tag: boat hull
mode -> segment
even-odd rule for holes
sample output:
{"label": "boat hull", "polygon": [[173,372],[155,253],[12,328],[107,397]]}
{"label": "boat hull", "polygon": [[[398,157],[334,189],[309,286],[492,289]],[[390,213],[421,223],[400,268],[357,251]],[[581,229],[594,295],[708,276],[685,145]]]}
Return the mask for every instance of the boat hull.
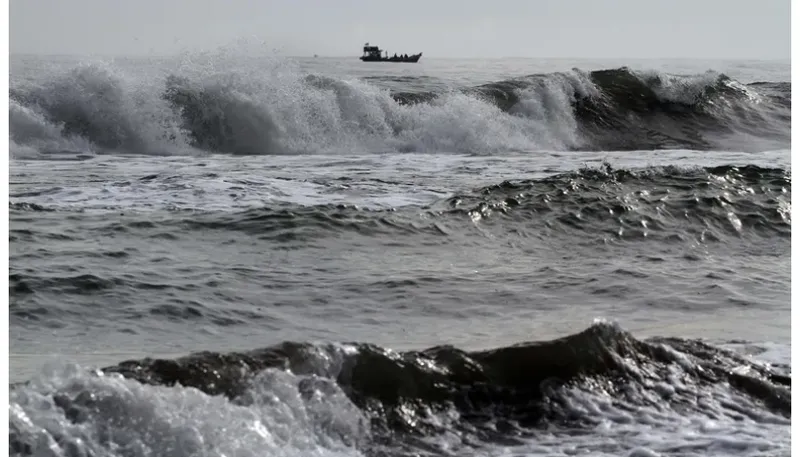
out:
{"label": "boat hull", "polygon": [[411,55],[406,58],[398,57],[392,57],[385,58],[383,57],[363,56],[359,59],[365,62],[381,62],[404,63],[417,63],[420,59],[423,53],[418,53],[420,54]]}

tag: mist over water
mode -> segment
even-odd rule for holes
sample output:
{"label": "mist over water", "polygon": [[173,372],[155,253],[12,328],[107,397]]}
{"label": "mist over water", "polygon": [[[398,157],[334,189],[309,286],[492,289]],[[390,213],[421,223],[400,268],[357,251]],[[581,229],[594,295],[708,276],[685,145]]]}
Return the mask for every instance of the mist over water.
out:
{"label": "mist over water", "polygon": [[332,59],[247,58],[234,52],[147,60],[12,57],[10,100],[10,341],[11,363],[10,450],[13,455],[339,455],[788,455],[791,391],[789,304],[791,215],[789,66],[755,62],[423,61],[407,66]]}

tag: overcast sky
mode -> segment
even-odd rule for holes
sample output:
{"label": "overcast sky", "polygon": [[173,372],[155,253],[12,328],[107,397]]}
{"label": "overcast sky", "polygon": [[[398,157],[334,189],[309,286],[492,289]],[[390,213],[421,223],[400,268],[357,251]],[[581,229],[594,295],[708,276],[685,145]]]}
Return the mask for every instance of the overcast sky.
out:
{"label": "overcast sky", "polygon": [[506,56],[586,58],[639,58],[790,59],[790,0],[407,0],[395,2],[372,0],[10,0],[10,43],[11,53],[132,55],[177,53],[183,50],[210,50],[240,39],[262,42],[288,56],[316,55],[343,56],[359,55],[365,41],[393,52],[408,53],[423,51],[427,57],[502,57]]}

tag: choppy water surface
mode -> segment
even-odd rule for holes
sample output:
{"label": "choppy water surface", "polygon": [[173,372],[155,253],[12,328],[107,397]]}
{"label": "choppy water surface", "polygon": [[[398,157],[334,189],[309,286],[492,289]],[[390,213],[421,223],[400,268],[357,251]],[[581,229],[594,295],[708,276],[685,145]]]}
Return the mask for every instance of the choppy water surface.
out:
{"label": "choppy water surface", "polygon": [[789,313],[791,198],[788,65],[743,63],[607,66],[597,62],[503,63],[494,74],[478,61],[391,67],[322,59],[309,61],[268,60],[213,67],[182,61],[75,62],[16,58],[11,73],[10,291],[11,417],[11,453],[67,455],[651,455],[788,455],[790,414]]}

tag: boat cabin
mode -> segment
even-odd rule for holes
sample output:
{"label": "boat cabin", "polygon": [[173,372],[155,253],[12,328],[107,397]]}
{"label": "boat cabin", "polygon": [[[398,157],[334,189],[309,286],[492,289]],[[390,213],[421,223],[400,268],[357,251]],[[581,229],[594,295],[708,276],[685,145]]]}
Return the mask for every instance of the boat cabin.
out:
{"label": "boat cabin", "polygon": [[[377,46],[370,46],[369,43],[366,43],[363,49],[363,58],[372,59],[379,59],[383,58],[382,53],[387,52],[382,50]],[[387,56],[388,58],[388,51]]]}

